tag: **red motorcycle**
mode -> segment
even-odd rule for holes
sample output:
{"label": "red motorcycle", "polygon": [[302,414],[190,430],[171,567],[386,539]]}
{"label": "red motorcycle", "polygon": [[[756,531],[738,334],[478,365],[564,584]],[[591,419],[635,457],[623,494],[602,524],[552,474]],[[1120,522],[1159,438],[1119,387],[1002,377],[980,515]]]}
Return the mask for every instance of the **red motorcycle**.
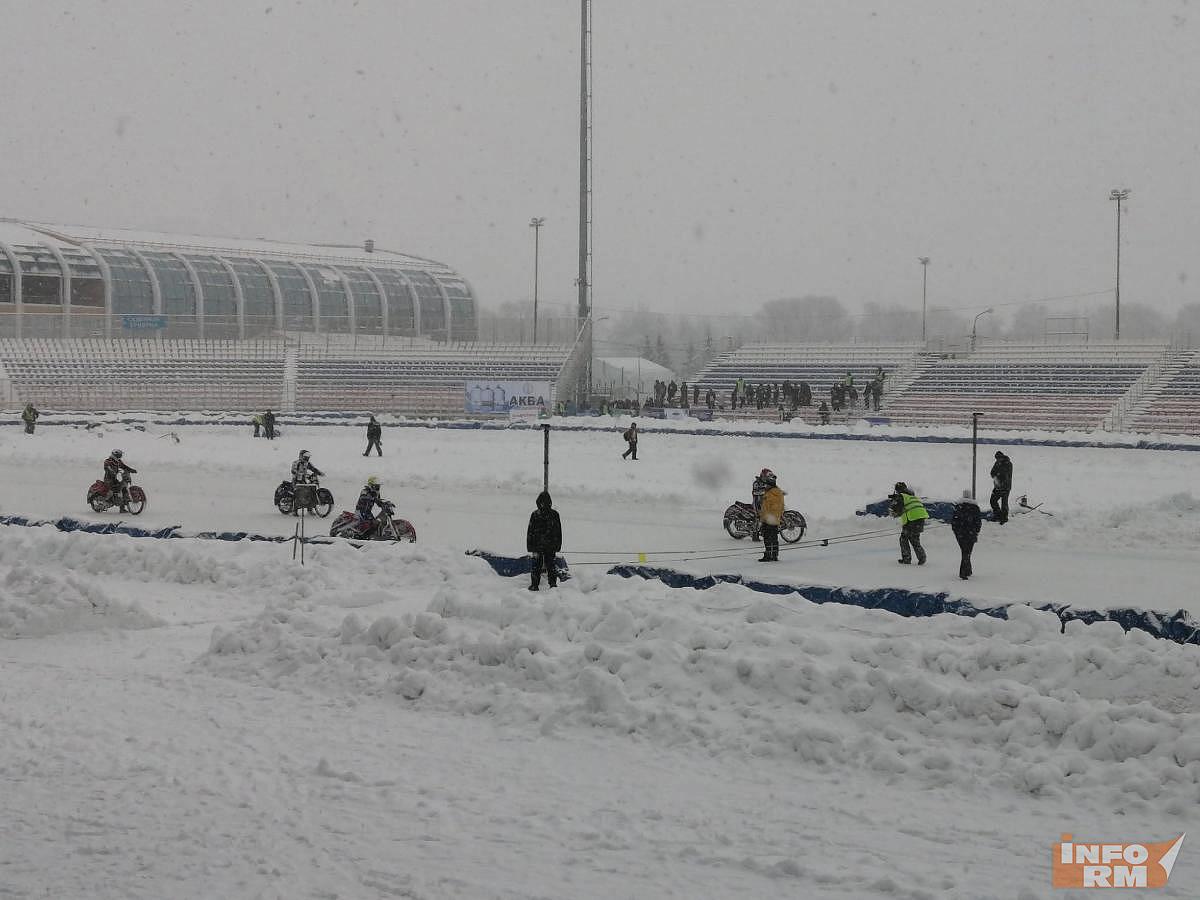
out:
{"label": "red motorcycle", "polygon": [[125,472],[122,479],[122,491],[113,492],[107,482],[103,479],[96,480],[87,492],[86,501],[93,511],[102,512],[124,505],[126,511],[133,515],[138,515],[144,510],[147,500],[144,490],[139,486],[131,484],[130,474]]}
{"label": "red motorcycle", "polygon": [[404,540],[415,543],[416,535],[414,526],[406,520],[393,517],[394,505],[385,502],[383,510],[374,518],[363,522],[354,511],[344,511],[331,523],[330,536],[363,541],[397,541]]}

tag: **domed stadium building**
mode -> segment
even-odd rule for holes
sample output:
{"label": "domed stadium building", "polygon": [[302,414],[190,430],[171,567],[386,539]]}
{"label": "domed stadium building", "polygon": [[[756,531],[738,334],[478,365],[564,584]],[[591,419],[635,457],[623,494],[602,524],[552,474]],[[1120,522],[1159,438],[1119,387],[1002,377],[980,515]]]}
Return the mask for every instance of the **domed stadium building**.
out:
{"label": "domed stadium building", "polygon": [[160,337],[246,340],[295,333],[397,336],[447,342],[475,341],[477,334],[476,300],[468,283],[447,265],[416,256],[377,249],[370,240],[360,247],[281,243],[53,225],[8,219],[0,220],[0,338],[113,338]]}

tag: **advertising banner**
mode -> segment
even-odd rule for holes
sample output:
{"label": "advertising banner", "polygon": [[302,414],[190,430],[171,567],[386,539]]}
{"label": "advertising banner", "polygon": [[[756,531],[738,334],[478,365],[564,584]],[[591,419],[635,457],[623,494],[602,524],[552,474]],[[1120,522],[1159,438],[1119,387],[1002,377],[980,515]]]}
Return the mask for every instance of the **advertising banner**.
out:
{"label": "advertising banner", "polygon": [[512,381],[479,379],[465,382],[464,408],[467,413],[480,414],[509,415],[510,410],[527,408],[534,410],[539,414],[549,414],[552,410],[550,382],[530,381]]}

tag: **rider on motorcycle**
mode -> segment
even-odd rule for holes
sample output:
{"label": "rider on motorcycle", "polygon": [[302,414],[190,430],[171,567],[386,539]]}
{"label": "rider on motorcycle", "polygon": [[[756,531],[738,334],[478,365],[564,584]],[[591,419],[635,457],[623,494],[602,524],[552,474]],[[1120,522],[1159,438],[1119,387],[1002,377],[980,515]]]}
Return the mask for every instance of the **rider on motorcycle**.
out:
{"label": "rider on motorcycle", "polygon": [[376,476],[370,476],[361,491],[356,505],[356,513],[360,525],[364,531],[373,526],[375,514],[374,509],[377,504],[381,511],[389,512],[394,508],[391,503],[380,496],[380,482]]}
{"label": "rider on motorcycle", "polygon": [[119,449],[113,449],[110,455],[103,463],[104,475],[104,481],[109,490],[111,496],[119,500],[119,510],[127,513],[128,493],[124,473],[134,473],[138,471],[123,462],[123,451]]}
{"label": "rider on motorcycle", "polygon": [[301,450],[297,459],[292,465],[291,470],[293,487],[299,484],[306,484],[315,483],[315,476],[324,476],[323,472],[315,467],[310,460],[310,452],[306,450]]}
{"label": "rider on motorcycle", "polygon": [[759,515],[763,496],[768,490],[776,485],[776,475],[769,468],[763,468],[755,478],[752,485],[752,503],[755,515],[755,520],[752,531],[752,539],[759,542],[761,533]]}

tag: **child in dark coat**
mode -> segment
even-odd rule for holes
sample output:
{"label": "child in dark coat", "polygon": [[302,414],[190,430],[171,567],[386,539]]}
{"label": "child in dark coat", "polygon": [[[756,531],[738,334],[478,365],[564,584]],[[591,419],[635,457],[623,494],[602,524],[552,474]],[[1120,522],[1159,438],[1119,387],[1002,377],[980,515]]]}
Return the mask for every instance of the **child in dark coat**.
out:
{"label": "child in dark coat", "polygon": [[552,508],[552,501],[548,492],[542,491],[535,502],[537,507],[530,517],[527,533],[527,551],[533,554],[532,580],[528,590],[539,591],[541,575],[545,570],[551,589],[557,585],[557,573],[555,567],[555,556],[561,548],[562,541],[561,524],[558,512]]}

